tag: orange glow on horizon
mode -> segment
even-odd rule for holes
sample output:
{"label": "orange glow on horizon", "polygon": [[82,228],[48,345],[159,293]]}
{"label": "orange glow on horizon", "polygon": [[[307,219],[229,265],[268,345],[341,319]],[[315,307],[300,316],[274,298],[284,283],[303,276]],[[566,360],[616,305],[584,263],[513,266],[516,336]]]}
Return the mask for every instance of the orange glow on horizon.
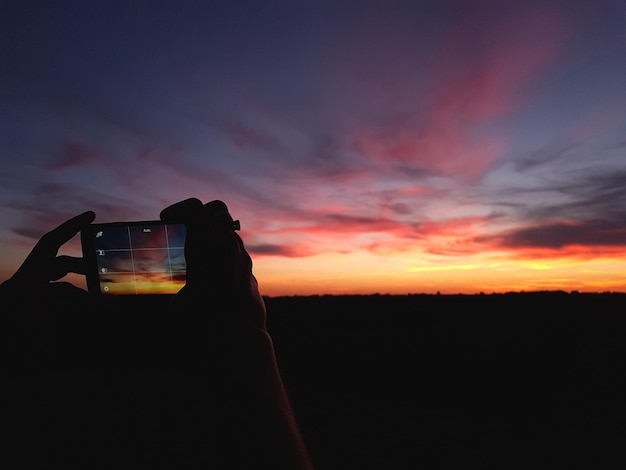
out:
{"label": "orange glow on horizon", "polygon": [[[378,257],[374,255],[361,253],[341,255],[321,255],[305,258],[258,257],[255,261],[253,271],[258,280],[261,294],[272,297],[298,295],[387,294],[460,294],[496,293],[545,290],[555,290],[587,292],[626,292],[626,258],[600,258],[588,260],[578,260],[569,258],[531,259],[476,258],[463,264],[453,258],[446,264],[442,260],[426,262],[414,256]],[[87,288],[83,277],[72,273],[65,280],[81,288]]]}
{"label": "orange glow on horizon", "polygon": [[255,274],[259,281],[261,293],[269,296],[331,294],[395,294],[428,293],[456,294],[499,293],[514,291],[560,290],[566,291],[595,292],[613,291],[626,292],[626,257],[599,257],[592,259],[584,259],[568,256],[537,259],[514,258],[492,253],[464,257],[463,262],[457,257],[436,257],[431,255],[402,253],[391,256],[379,256],[365,252],[347,254],[328,254],[305,258],[261,258],[255,262]]}

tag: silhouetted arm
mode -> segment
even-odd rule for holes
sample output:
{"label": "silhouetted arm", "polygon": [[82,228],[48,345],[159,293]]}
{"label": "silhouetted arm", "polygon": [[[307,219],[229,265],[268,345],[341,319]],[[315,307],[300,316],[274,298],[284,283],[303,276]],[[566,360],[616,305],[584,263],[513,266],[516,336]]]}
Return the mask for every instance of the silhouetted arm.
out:
{"label": "silhouetted arm", "polygon": [[252,273],[252,262],[241,239],[233,230],[233,221],[225,204],[219,200],[203,205],[198,199],[188,199],[165,209],[160,216],[165,222],[185,223],[187,230],[185,253],[187,264],[187,284],[173,300],[182,314],[205,314],[210,330],[206,334],[211,345],[207,353],[213,356],[209,361],[215,369],[207,371],[215,380],[221,402],[223,435],[227,461],[237,468],[312,469],[308,453],[297,425],[280,375],[271,338],[266,329],[266,310],[255,278]]}

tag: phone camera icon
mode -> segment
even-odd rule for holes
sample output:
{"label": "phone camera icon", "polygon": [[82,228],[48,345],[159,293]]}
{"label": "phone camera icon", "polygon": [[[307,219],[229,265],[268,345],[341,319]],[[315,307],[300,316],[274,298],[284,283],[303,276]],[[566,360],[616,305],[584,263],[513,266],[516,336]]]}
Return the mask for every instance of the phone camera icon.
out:
{"label": "phone camera icon", "polygon": [[102,274],[106,274],[108,271],[106,267],[101,268],[100,270]]}
{"label": "phone camera icon", "polygon": [[103,289],[105,293],[109,292],[109,288],[108,286],[104,286]]}

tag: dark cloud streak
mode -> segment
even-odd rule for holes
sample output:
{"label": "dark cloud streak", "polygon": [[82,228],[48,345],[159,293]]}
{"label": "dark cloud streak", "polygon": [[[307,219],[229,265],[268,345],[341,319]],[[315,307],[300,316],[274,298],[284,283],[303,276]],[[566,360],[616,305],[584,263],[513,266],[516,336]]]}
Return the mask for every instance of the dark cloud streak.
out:
{"label": "dark cloud streak", "polygon": [[311,256],[315,254],[311,249],[305,246],[268,244],[249,244],[245,246],[252,255],[265,256],[277,256],[291,258],[298,258]]}
{"label": "dark cloud streak", "polygon": [[576,223],[556,223],[524,228],[510,232],[501,237],[500,246],[510,248],[539,248],[558,249],[570,246],[581,245],[590,247],[613,246],[623,246],[626,254],[626,213],[624,213],[621,221],[590,220]]}
{"label": "dark cloud streak", "polygon": [[9,227],[12,232],[36,240],[40,238],[44,231],[50,230],[66,220],[87,210],[93,210],[96,214],[97,220],[105,221],[128,220],[129,214],[140,212],[141,208],[135,203],[116,196],[95,191],[89,191],[77,186],[53,183],[38,185],[32,193],[13,199],[2,204],[3,209],[9,209],[19,212],[21,216],[14,226]]}

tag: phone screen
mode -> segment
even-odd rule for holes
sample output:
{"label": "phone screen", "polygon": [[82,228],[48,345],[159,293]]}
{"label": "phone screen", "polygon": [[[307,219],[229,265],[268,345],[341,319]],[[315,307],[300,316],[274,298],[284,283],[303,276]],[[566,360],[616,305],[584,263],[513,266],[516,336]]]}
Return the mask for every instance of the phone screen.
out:
{"label": "phone screen", "polygon": [[87,284],[90,292],[98,292],[105,295],[165,294],[175,294],[185,285],[186,265],[184,254],[185,228],[183,224],[167,224],[157,221],[91,224],[81,235],[84,257],[89,265],[87,276]]}

